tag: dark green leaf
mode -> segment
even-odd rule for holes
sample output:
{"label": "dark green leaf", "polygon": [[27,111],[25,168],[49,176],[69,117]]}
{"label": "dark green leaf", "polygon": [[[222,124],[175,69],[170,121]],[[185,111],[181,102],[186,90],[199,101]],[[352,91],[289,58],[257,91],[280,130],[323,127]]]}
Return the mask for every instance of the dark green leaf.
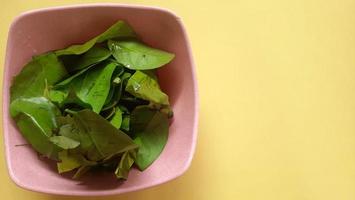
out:
{"label": "dark green leaf", "polygon": [[130,114],[130,112],[127,107],[126,107],[122,105],[118,105],[119,109],[125,114]]}
{"label": "dark green leaf", "polygon": [[105,60],[111,56],[111,52],[107,49],[102,47],[97,46],[93,46],[92,48],[85,53],[81,55],[77,55],[61,56],[60,58],[63,62],[66,68],[69,72],[71,72],[84,69],[85,68],[98,63]]}
{"label": "dark green leaf", "polygon": [[62,150],[49,141],[48,137],[42,128],[41,128],[33,117],[25,113],[20,113],[14,118],[21,133],[24,137],[31,145],[36,151],[43,155],[56,160],[58,155],[58,152]]}
{"label": "dark green leaf", "polygon": [[14,78],[13,83],[10,90],[11,97],[11,101],[12,101],[20,97],[36,97],[43,96],[45,89],[47,85],[52,85],[59,81],[67,76],[67,72],[65,68],[55,55],[56,54],[50,53],[42,55],[35,57],[26,65],[24,67],[20,73]]}
{"label": "dark green leaf", "polygon": [[158,68],[170,62],[174,58],[174,54],[169,53],[164,51],[152,48],[141,43],[135,40],[121,41],[115,41],[109,40],[108,45],[115,59],[126,67],[130,69],[139,70],[145,70]]}
{"label": "dark green leaf", "polygon": [[75,92],[73,88],[70,88],[68,93],[64,100],[62,101],[62,105],[73,104],[79,105],[79,106],[83,108],[87,108],[92,109],[92,106],[94,106],[89,103],[91,102],[86,102],[80,98],[76,92]]}
{"label": "dark green leaf", "polygon": [[58,56],[65,55],[77,55],[85,53],[97,43],[100,43],[110,39],[118,38],[135,37],[136,37],[136,35],[133,30],[128,24],[123,21],[118,21],[108,29],[106,31],[85,43],[80,45],[73,45],[65,49],[59,50],[55,52]]}
{"label": "dark green leaf", "polygon": [[72,84],[72,81],[86,72],[93,67],[95,66],[91,66],[81,70],[73,75],[58,83],[52,88],[56,89],[61,88],[65,88],[65,86],[68,86],[71,82]]}
{"label": "dark green leaf", "polygon": [[131,138],[121,131],[117,129],[107,121],[99,115],[95,113],[90,110],[83,110],[74,115],[74,118],[77,123],[81,123],[81,125],[90,137],[96,148],[99,153],[104,157],[111,156],[115,154],[124,152],[132,149],[136,149],[137,147],[133,142]]}
{"label": "dark green leaf", "polygon": [[104,107],[103,106],[102,110],[107,110],[112,108],[116,106],[118,103],[121,97],[123,88],[127,81],[127,80],[131,75],[130,73],[126,73],[126,72],[122,74],[120,78],[120,83],[118,84],[112,84],[111,86],[110,93],[112,93],[108,95],[108,100],[107,98]]}
{"label": "dark green leaf", "polygon": [[52,135],[52,130],[57,127],[56,122],[56,117],[60,115],[62,115],[61,114],[58,108],[47,99],[43,97],[34,97],[32,98],[19,98],[13,101],[10,105],[10,113],[12,117],[15,117],[21,113],[25,113],[30,116],[35,122],[43,131],[44,135],[48,137]]}
{"label": "dark green leaf", "polygon": [[65,136],[80,142],[79,148],[79,152],[83,155],[84,155],[89,159],[92,161],[97,161],[102,159],[104,157],[97,150],[89,134],[87,133],[88,131],[84,125],[82,124],[86,122],[83,122],[74,117],[67,116],[65,117],[58,117],[57,119],[58,123],[60,126],[59,135]]}
{"label": "dark green leaf", "polygon": [[128,92],[134,96],[158,104],[169,105],[169,100],[167,95],[161,91],[159,84],[157,81],[156,77],[151,73],[147,73],[140,71],[136,71],[130,78],[125,89]]}
{"label": "dark green leaf", "polygon": [[144,170],[154,162],[162,151],[166,143],[168,138],[169,124],[168,119],[166,115],[158,111],[152,109],[147,106],[139,106],[132,112],[131,117],[131,130],[135,136],[134,142],[139,145],[139,149],[137,154],[136,163],[140,170]]}

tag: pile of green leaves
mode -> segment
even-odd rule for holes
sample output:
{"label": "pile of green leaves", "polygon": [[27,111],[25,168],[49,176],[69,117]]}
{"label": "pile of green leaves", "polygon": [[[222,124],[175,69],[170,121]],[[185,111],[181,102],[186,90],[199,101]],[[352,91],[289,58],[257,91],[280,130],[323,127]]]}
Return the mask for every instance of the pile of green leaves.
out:
{"label": "pile of green leaves", "polygon": [[173,54],[149,47],[139,41],[135,33],[129,25],[123,21],[119,21],[103,33],[81,45],[73,45],[67,48],[33,57],[30,61],[14,79],[11,88],[11,97],[10,112],[23,136],[37,152],[51,159],[56,160],[59,173],[76,170],[74,178],[78,178],[92,168],[102,168],[112,170],[118,179],[126,179],[129,171],[134,163],[141,171],[150,166],[159,155],[167,142],[169,126],[169,118],[173,116],[168,97],[160,88],[155,71],[169,62],[174,58]]}

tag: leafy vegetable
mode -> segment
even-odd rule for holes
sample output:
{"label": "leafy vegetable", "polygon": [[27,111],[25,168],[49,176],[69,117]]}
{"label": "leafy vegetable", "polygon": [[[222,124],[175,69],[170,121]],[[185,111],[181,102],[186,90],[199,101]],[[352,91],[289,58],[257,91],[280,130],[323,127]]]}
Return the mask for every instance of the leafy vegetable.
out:
{"label": "leafy vegetable", "polygon": [[131,27],[126,23],[122,21],[119,21],[113,25],[103,33],[99,35],[85,43],[81,45],[73,45],[65,49],[59,50],[54,53],[58,56],[69,55],[78,55],[86,52],[91,48],[97,43],[100,43],[110,39],[119,38],[136,37],[136,35]]}
{"label": "leafy vegetable", "polygon": [[30,98],[19,98],[13,101],[10,105],[10,113],[12,117],[15,117],[21,113],[25,113],[30,116],[43,131],[44,135],[48,137],[52,135],[52,130],[57,127],[56,122],[56,117],[61,115],[60,111],[59,110],[55,105],[45,98],[43,97],[34,97]]}
{"label": "leafy vegetable", "polygon": [[131,27],[123,21],[118,21],[106,31],[85,43],[80,45],[73,45],[68,48],[46,53],[33,58],[14,79],[10,91],[11,96],[10,113],[24,138],[28,141],[37,152],[56,161],[58,172],[63,173],[76,170],[73,179],[78,179],[92,169],[102,169],[112,171],[118,179],[127,179],[131,167],[135,164],[140,170],[144,170],[156,160],[167,142],[169,123],[168,119],[173,115],[168,96],[161,90],[154,70],[170,62],[174,58],[173,54],[152,48],[136,40],[136,35]]}
{"label": "leafy vegetable", "polygon": [[116,111],[114,115],[110,121],[111,124],[115,127],[119,129],[121,127],[122,121],[122,113],[119,108],[119,107],[114,108],[116,109]]}
{"label": "leafy vegetable", "polygon": [[49,138],[50,141],[56,145],[62,148],[63,149],[73,149],[79,146],[80,144],[80,142],[74,140],[68,137],[62,136],[53,136]]}
{"label": "leafy vegetable", "polygon": [[137,148],[137,145],[134,144],[131,138],[121,131],[113,126],[106,120],[97,114],[91,111],[92,110],[85,109],[73,115],[74,119],[76,123],[81,123],[81,125],[88,135],[89,135],[97,150],[103,158],[109,156],[113,156],[113,155]]}
{"label": "leafy vegetable", "polygon": [[174,54],[169,53],[156,49],[147,46],[135,40],[115,41],[109,40],[108,45],[113,55],[118,62],[122,64],[126,67],[130,69],[139,70],[144,70],[155,69],[160,67],[170,62],[174,58]]}
{"label": "leafy vegetable", "polygon": [[12,101],[20,97],[38,97],[43,96],[44,91],[46,87],[46,84],[50,85],[54,84],[62,79],[68,75],[66,70],[55,54],[51,53],[46,54],[34,57],[32,61],[30,61],[14,79],[10,90],[11,100]]}
{"label": "leafy vegetable", "polygon": [[105,60],[111,56],[111,52],[107,49],[102,47],[97,46],[93,46],[93,47],[86,52],[86,53],[79,55],[74,55],[63,57],[62,59],[68,71],[71,72],[83,69],[87,67],[98,63]]}
{"label": "leafy vegetable", "polygon": [[53,87],[54,89],[63,88],[69,84],[75,79],[83,74],[93,67],[95,65],[88,67],[83,69],[75,74],[67,78],[59,83],[58,83]]}
{"label": "leafy vegetable", "polygon": [[135,96],[139,98],[153,102],[157,104],[169,105],[169,103],[168,96],[164,93],[162,92],[160,88],[157,80],[154,74],[150,73],[146,73],[141,71],[136,71],[130,78],[125,89],[126,91]]}
{"label": "leafy vegetable", "polygon": [[58,153],[61,149],[59,148],[51,142],[49,141],[48,137],[44,131],[38,124],[34,118],[28,114],[24,113],[20,113],[14,118],[20,131],[24,137],[31,145],[35,150],[41,154],[53,159],[57,160]]}
{"label": "leafy vegetable", "polygon": [[130,116],[128,115],[123,115],[123,117],[121,125],[121,129],[127,131],[127,133],[130,129]]}
{"label": "leafy vegetable", "polygon": [[81,166],[82,164],[81,160],[78,154],[71,154],[73,155],[68,154],[68,151],[61,151],[63,152],[59,152],[59,159],[62,161],[57,164],[58,172],[61,173],[65,172],[70,171],[77,168]]}
{"label": "leafy vegetable", "polygon": [[115,174],[118,179],[123,178],[123,179],[127,179],[128,175],[128,173],[135,160],[136,156],[136,151],[126,151],[122,156],[118,165],[115,171]]}
{"label": "leafy vegetable", "polygon": [[73,75],[74,78],[71,77],[55,86],[62,89],[50,92],[50,99],[62,105],[62,104],[75,103],[82,106],[87,108],[86,104],[90,105],[94,112],[99,113],[104,104],[107,97],[109,93],[111,77],[117,65],[111,62],[107,62],[102,64],[101,66],[97,66],[89,70],[82,73],[82,71],[77,74]]}
{"label": "leafy vegetable", "polygon": [[83,76],[81,76],[74,80],[73,87],[76,92],[78,96],[82,101],[87,103],[91,105],[94,112],[99,113],[101,109],[104,104],[110,89],[110,82],[112,74],[116,67],[116,63],[108,63],[101,67],[96,67],[89,71]]}
{"label": "leafy vegetable", "polygon": [[134,142],[139,145],[139,150],[137,154],[136,163],[141,170],[146,169],[159,155],[163,149],[167,141],[168,135],[169,123],[166,115],[155,110],[153,110],[147,106],[138,106],[132,113],[130,122],[132,130],[135,134]]}

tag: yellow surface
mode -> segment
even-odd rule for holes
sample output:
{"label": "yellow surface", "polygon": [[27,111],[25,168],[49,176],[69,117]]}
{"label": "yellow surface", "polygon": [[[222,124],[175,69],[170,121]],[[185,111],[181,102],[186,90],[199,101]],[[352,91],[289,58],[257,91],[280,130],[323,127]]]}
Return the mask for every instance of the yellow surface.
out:
{"label": "yellow surface", "polygon": [[[101,199],[138,199],[151,200],[164,199],[175,200],[179,199],[268,200],[355,200],[355,0],[296,0],[292,1],[276,0],[235,0],[225,1],[205,0],[201,1],[185,0],[170,0],[140,1],[136,0],[129,3],[134,3],[166,7],[174,11],[183,18],[191,40],[196,61],[199,82],[201,110],[197,150],[191,167],[186,174],[174,181],[148,190]],[[99,1],[49,0],[45,1],[29,0],[11,0],[2,2],[0,8],[0,55],[4,57],[8,26],[14,17],[25,10],[50,6]],[[40,200],[65,199],[81,199],[51,196],[25,191],[15,186],[10,180],[6,171],[3,148],[0,148],[0,189],[1,199],[35,199]],[[5,61],[0,59],[1,67]]]}

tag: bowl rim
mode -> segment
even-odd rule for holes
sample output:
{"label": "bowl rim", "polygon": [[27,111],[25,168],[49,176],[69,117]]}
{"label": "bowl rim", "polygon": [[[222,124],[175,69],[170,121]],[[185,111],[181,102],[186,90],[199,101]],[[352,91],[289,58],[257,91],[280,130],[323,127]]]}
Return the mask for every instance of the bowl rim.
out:
{"label": "bowl rim", "polygon": [[3,133],[5,153],[6,165],[10,178],[15,184],[21,188],[36,192],[54,195],[69,196],[108,196],[121,194],[146,189],[169,182],[183,175],[189,168],[196,150],[198,130],[199,110],[199,94],[197,82],[196,69],[190,41],[185,27],[180,17],[172,11],[168,9],[155,6],[151,6],[134,4],[110,3],[90,3],[88,4],[81,4],[58,6],[35,9],[27,11],[21,13],[13,19],[8,30],[7,43],[6,48],[3,78],[3,88],[2,86],[3,94],[9,87],[10,81],[6,81],[6,77],[9,73],[9,60],[8,62],[9,54],[8,50],[10,45],[9,43],[10,33],[13,29],[15,24],[21,19],[30,15],[45,12],[56,11],[68,9],[103,7],[131,8],[145,10],[152,10],[168,14],[174,17],[179,25],[182,29],[183,37],[186,39],[187,51],[191,64],[192,77],[195,103],[194,114],[194,121],[192,135],[192,149],[189,154],[187,160],[181,170],[169,179],[155,182],[149,185],[141,186],[134,186],[120,190],[106,190],[89,192],[79,191],[67,191],[65,192],[52,189],[38,187],[25,184],[19,180],[12,169],[10,162],[10,152],[8,132],[9,128],[8,120],[11,120],[8,112],[9,103],[10,103],[8,94],[2,96],[3,103],[2,107],[3,117]]}

